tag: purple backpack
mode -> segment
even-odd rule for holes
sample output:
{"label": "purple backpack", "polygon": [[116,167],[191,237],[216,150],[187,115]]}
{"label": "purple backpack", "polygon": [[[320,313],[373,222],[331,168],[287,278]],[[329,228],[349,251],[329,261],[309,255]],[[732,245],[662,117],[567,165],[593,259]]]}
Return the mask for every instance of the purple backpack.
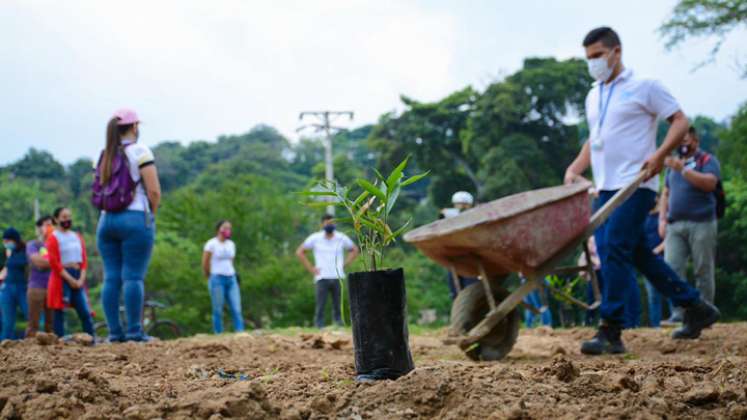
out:
{"label": "purple backpack", "polygon": [[112,162],[110,179],[107,185],[102,185],[102,163],[104,152],[102,151],[96,167],[94,180],[92,186],[92,204],[97,208],[109,212],[118,212],[126,209],[133,201],[135,197],[137,183],[133,179],[130,173],[128,160],[123,149],[119,149],[113,158]]}

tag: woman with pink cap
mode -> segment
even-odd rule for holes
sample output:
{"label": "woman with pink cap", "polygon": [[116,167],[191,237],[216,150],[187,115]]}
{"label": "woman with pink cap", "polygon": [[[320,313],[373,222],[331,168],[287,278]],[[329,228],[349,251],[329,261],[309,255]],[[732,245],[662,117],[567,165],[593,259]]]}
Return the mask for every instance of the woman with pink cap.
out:
{"label": "woman with pink cap", "polygon": [[[102,304],[108,327],[110,342],[145,341],[149,339],[144,333],[142,319],[144,296],[144,280],[149,263],[155,238],[155,216],[160,203],[161,191],[152,151],[146,146],[138,142],[140,121],[135,111],[124,109],[116,112],[108,122],[105,148],[102,152],[97,166],[93,192],[93,203],[102,210],[97,230],[97,244],[104,263],[104,281],[102,293]],[[120,297],[123,293],[126,321],[126,332],[122,326],[119,309]]]}

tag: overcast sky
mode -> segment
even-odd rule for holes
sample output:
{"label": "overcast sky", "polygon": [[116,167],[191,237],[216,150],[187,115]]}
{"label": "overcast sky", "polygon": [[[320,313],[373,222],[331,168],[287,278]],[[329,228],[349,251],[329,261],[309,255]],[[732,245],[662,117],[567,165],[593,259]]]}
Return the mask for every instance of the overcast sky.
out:
{"label": "overcast sky", "polygon": [[49,150],[66,164],[81,156],[95,157],[104,143],[104,126],[115,108],[134,107],[143,121],[140,140],[152,146],[163,140],[215,140],[218,135],[243,133],[260,122],[274,126],[294,140],[300,110],[330,109],[353,110],[357,113],[350,127],[375,122],[381,113],[400,108],[400,93],[422,100],[435,100],[467,85],[484,88],[488,83],[517,70],[526,56],[554,56],[561,59],[582,55],[581,39],[590,28],[604,24],[614,26],[622,36],[625,64],[640,74],[661,79],[673,92],[689,115],[705,114],[720,120],[728,118],[747,97],[747,81],[739,79],[735,63],[747,56],[747,34],[743,31],[731,34],[716,63],[693,73],[691,69],[708,54],[709,42],[690,42],[677,51],[666,52],[655,28],[666,19],[676,1],[659,0],[595,1],[445,1],[331,1],[143,0],[113,1],[91,0],[0,0],[0,165],[20,158],[31,147]]}

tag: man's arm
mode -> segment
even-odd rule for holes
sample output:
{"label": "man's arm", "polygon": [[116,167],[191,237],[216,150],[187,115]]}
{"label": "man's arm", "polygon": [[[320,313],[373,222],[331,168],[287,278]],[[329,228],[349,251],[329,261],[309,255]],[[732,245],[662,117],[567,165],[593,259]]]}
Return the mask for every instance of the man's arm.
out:
{"label": "man's arm", "polygon": [[684,179],[697,188],[705,192],[714,192],[717,186],[718,179],[714,174],[701,172],[690,169],[685,169],[683,160],[675,157],[668,157],[665,161],[665,165],[671,168],[675,171],[680,172]]}
{"label": "man's arm", "polygon": [[353,245],[346,258],[344,265],[347,266],[355,260],[360,253],[360,251],[357,245]]}
{"label": "man's arm", "polygon": [[664,162],[666,158],[674,149],[680,145],[686,134],[689,127],[689,122],[683,111],[677,111],[666,120],[671,124],[662,144],[651,157],[647,159],[642,168],[646,171],[646,181],[660,173],[664,166]]}
{"label": "man's arm", "polygon": [[570,184],[584,178],[581,176],[589,167],[591,163],[591,158],[589,141],[587,140],[582,147],[582,148],[576,158],[567,169],[564,178],[564,184]]}
{"label": "man's arm", "polygon": [[319,274],[319,269],[315,267],[309,260],[306,255],[305,250],[303,242],[297,249],[295,253],[304,266],[311,274],[315,276]]}
{"label": "man's arm", "polygon": [[50,268],[50,265],[48,260],[43,257],[37,252],[34,253],[29,255],[29,259],[33,265],[35,267],[40,270],[46,270]]}

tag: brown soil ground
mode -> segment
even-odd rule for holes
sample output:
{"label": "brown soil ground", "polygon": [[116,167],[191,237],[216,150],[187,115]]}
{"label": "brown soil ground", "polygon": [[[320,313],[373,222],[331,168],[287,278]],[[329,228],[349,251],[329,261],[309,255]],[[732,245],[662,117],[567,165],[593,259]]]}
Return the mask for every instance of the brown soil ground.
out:
{"label": "brown soil ground", "polygon": [[630,353],[625,356],[583,357],[578,351],[578,341],[594,333],[589,329],[523,331],[512,353],[504,361],[475,363],[466,359],[458,349],[440,344],[444,332],[410,338],[417,370],[399,380],[368,384],[355,384],[351,340],[345,333],[299,334],[292,336],[253,333],[218,337],[198,337],[158,343],[85,346],[85,341],[65,344],[43,338],[0,344],[0,418],[116,418],[139,419],[162,418],[350,418],[443,418],[447,419],[556,418],[722,418],[747,419],[747,323],[715,325],[696,341],[674,342],[668,338],[669,331],[642,329],[623,334]]}

